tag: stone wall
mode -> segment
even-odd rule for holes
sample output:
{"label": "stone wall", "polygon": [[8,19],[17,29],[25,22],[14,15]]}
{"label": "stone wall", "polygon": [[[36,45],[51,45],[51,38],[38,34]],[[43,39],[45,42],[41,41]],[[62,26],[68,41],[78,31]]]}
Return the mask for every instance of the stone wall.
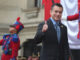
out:
{"label": "stone wall", "polygon": [[[21,31],[20,35],[19,33],[21,44],[24,42],[26,42],[24,41],[30,38],[34,38],[37,28],[38,24],[44,20],[44,11],[43,10],[45,9],[41,8],[39,9],[41,10],[39,10],[37,15],[36,11],[37,13],[37,9],[32,10],[34,9],[32,8],[36,8],[34,6],[34,0],[0,0],[0,39],[2,39],[2,36],[7,33],[10,33],[8,32],[9,26],[9,25],[13,24],[16,20],[16,19],[19,15],[21,17],[21,21],[24,25],[25,29],[24,27],[23,31]],[[23,55],[22,54],[21,52],[22,50],[19,51],[19,56]],[[1,47],[0,46],[0,51],[1,51]],[[28,11],[29,9],[29,13]],[[0,53],[1,56],[1,52]]]}

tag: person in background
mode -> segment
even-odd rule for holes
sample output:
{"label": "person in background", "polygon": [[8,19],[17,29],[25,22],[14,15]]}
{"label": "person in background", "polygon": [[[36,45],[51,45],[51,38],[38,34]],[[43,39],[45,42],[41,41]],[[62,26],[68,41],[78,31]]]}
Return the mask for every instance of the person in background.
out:
{"label": "person in background", "polygon": [[3,52],[2,53],[1,60],[16,60],[16,58],[18,54],[18,50],[20,46],[20,40],[18,34],[24,27],[22,23],[18,20],[20,20],[20,17],[18,17],[16,22],[12,25],[11,24],[9,30],[10,34],[7,34],[3,35],[3,39],[0,40],[0,45],[2,46],[2,50]]}

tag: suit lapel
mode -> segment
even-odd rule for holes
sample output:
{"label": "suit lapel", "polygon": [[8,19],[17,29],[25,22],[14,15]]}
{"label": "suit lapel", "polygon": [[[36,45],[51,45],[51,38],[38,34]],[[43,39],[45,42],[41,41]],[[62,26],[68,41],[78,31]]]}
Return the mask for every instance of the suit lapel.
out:
{"label": "suit lapel", "polygon": [[60,25],[60,29],[61,33],[60,43],[64,34],[63,33],[64,29],[63,31],[64,27],[61,23]]}
{"label": "suit lapel", "polygon": [[48,26],[49,26],[51,30],[53,30],[56,34],[57,35],[55,28],[51,20],[49,18],[48,22]]}
{"label": "suit lapel", "polygon": [[53,31],[52,32],[52,36],[54,33],[56,37],[55,37],[57,40],[58,43],[57,34],[57,33],[53,24],[51,20],[49,18],[48,22],[49,30]]}

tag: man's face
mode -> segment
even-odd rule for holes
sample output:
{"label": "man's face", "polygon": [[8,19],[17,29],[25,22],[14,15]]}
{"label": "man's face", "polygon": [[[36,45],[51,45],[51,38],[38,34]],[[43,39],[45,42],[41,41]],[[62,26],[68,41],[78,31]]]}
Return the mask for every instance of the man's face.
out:
{"label": "man's face", "polygon": [[54,6],[50,13],[52,18],[56,21],[59,21],[61,19],[63,8],[62,7]]}
{"label": "man's face", "polygon": [[10,33],[13,34],[17,33],[17,31],[14,27],[10,27],[9,30]]}

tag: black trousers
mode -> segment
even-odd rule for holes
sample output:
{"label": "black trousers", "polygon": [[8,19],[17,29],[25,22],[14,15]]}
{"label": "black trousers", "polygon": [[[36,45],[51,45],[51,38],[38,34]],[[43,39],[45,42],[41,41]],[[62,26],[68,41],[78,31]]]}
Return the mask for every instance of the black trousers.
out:
{"label": "black trousers", "polygon": [[74,60],[80,60],[80,49],[71,49],[70,53],[71,55],[71,59]]}

